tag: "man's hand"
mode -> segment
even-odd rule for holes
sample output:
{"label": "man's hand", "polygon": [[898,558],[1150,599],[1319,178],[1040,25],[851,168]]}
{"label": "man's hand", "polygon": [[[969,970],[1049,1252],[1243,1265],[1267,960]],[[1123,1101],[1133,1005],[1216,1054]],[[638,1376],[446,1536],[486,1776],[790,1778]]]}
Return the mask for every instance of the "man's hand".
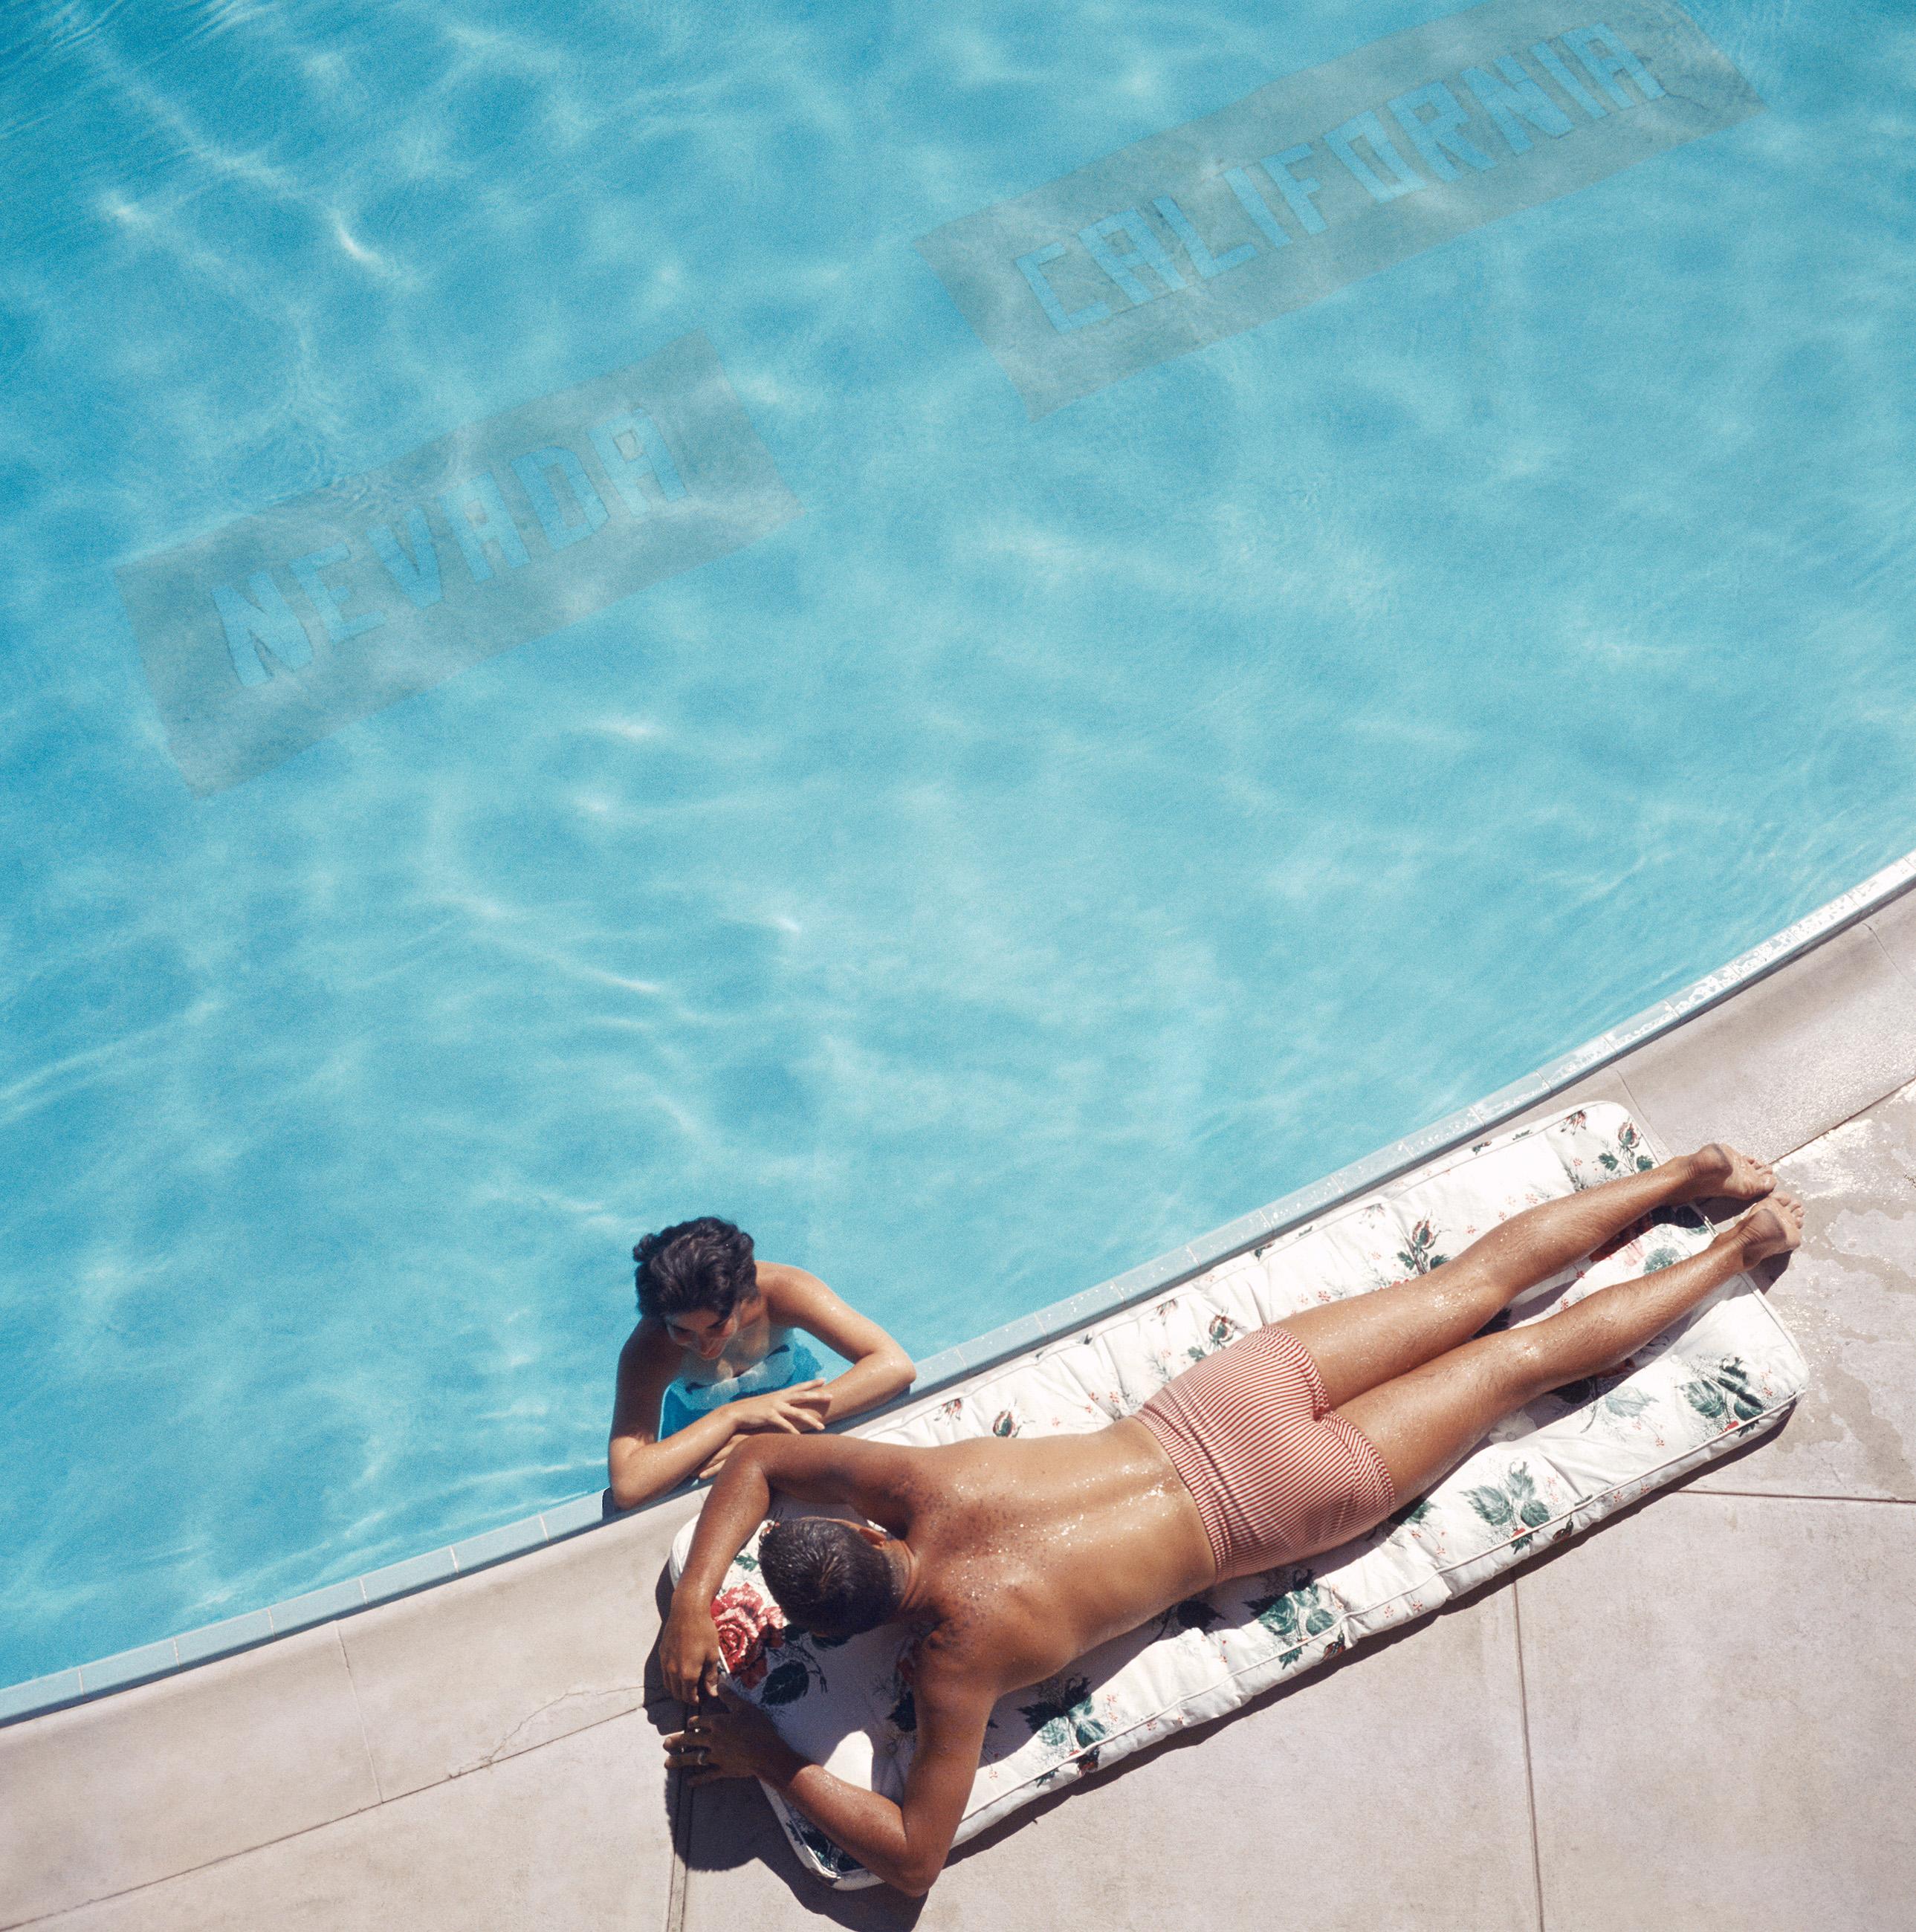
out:
{"label": "man's hand", "polygon": [[815,1378],[754,1396],[740,1399],[730,1406],[736,1429],[741,1433],[781,1432],[802,1433],[823,1429],[832,1401],[821,1379]]}
{"label": "man's hand", "polygon": [[689,1718],[685,1730],[665,1739],[668,1761],[674,1768],[689,1773],[691,1784],[698,1786],[725,1778],[773,1774],[794,1756],[764,1712],[725,1684],[718,1690],[722,1704],[708,1703]]}
{"label": "man's hand", "polygon": [[703,1694],[716,1690],[723,1657],[716,1629],[708,1606],[682,1606],[676,1601],[660,1636],[659,1653],[662,1675],[668,1692],[689,1707],[697,1707]]}

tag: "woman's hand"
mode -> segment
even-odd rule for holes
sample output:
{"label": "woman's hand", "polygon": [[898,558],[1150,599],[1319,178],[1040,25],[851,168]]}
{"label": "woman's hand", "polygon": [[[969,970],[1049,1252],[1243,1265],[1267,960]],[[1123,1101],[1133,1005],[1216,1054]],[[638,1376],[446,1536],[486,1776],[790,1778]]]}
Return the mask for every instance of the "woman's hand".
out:
{"label": "woman's hand", "polygon": [[773,1774],[790,1752],[765,1714],[726,1684],[716,1693],[722,1703],[708,1702],[689,1718],[685,1730],[665,1739],[668,1761],[674,1768],[688,1772],[695,1786],[725,1778]]}
{"label": "woman's hand", "polygon": [[831,1401],[820,1378],[813,1379],[736,1401],[728,1405],[739,1432],[804,1432],[823,1428]]}
{"label": "woman's hand", "polygon": [[683,1610],[675,1604],[661,1635],[659,1646],[661,1672],[668,1692],[689,1708],[697,1706],[702,1693],[716,1690],[723,1661],[716,1627],[708,1608]]}

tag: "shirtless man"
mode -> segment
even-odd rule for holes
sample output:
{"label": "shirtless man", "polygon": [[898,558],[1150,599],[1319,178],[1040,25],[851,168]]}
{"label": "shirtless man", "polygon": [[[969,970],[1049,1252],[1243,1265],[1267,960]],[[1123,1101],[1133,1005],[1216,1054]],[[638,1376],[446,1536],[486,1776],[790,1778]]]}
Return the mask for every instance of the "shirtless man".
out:
{"label": "shirtless man", "polygon": [[[1564,1384],[1611,1370],[1742,1270],[1798,1245],[1803,1212],[1763,1162],[1714,1143],[1694,1154],[1517,1214],[1427,1275],[1294,1316],[1245,1336],[1176,1378],[1135,1414],[1094,1432],[906,1448],[845,1436],[751,1436],[740,1444],[708,1497],[659,1646],[666,1686],[695,1710],[666,1749],[697,1784],[729,1775],[761,1777],[885,1882],[922,1896],[940,1873],[971,1795],[989,1715],[1003,1694],[1047,1678],[1084,1652],[1231,1576],[1257,1574],[1355,1538],[1446,1473],[1503,1416]],[[722,1654],[709,1606],[731,1560],[767,1514],[774,1492],[811,1504],[850,1505],[868,1524],[812,1517],[775,1524],[760,1544],[762,1576],[793,1626],[842,1638],[891,1621],[920,1633],[915,1750],[900,1804],[848,1784],[790,1750],[763,1714],[718,1682]],[[1688,1261],[1597,1292],[1545,1319],[1489,1334],[1479,1333],[1508,1303],[1665,1204],[1714,1198],[1758,1203]]]}

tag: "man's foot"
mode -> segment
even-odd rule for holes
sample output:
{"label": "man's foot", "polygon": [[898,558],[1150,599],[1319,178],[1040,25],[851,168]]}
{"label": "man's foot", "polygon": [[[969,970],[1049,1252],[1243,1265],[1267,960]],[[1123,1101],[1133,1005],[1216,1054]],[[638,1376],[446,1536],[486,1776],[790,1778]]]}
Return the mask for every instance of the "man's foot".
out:
{"label": "man's foot", "polygon": [[1753,1202],[1771,1193],[1776,1184],[1776,1174],[1768,1164],[1722,1142],[1707,1143],[1687,1158],[1693,1178],[1672,1198],[1679,1202],[1719,1198]]}
{"label": "man's foot", "polygon": [[1778,1191],[1755,1206],[1733,1224],[1728,1232],[1741,1239],[1745,1264],[1749,1266],[1796,1249],[1800,1244],[1804,1216],[1803,1204],[1794,1196]]}

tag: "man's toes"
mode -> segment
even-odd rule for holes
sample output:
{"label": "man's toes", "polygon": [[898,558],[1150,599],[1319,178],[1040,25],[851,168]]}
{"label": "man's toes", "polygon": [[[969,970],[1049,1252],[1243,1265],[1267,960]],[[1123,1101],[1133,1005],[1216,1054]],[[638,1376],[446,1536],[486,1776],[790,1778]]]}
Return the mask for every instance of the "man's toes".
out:
{"label": "man's toes", "polygon": [[1774,1186],[1774,1174],[1767,1164],[1754,1156],[1736,1150],[1737,1178],[1743,1184],[1757,1190],[1766,1190]]}
{"label": "man's toes", "polygon": [[1714,1184],[1715,1191],[1725,1197],[1750,1200],[1760,1198],[1773,1190],[1776,1183],[1773,1171],[1765,1162],[1725,1143],[1712,1143],[1708,1151],[1720,1157],[1723,1165]]}

